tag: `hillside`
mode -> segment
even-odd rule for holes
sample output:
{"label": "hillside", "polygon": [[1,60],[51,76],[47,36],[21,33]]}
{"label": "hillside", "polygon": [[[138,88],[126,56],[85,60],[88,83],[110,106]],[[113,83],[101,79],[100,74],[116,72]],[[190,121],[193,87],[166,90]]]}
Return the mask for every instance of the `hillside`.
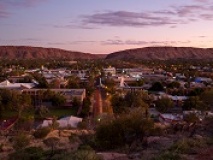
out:
{"label": "hillside", "polygon": [[33,47],[23,46],[0,46],[0,59],[62,59],[66,58],[67,59],[98,59],[101,57],[94,54],[85,53],[72,51],[68,51],[60,49],[52,48]]}
{"label": "hillside", "polygon": [[146,47],[144,48],[131,49],[112,53],[107,56],[106,59],[139,59],[150,60],[157,59],[161,60],[176,59],[213,59],[213,48],[203,49],[205,48],[200,48],[182,47]]}

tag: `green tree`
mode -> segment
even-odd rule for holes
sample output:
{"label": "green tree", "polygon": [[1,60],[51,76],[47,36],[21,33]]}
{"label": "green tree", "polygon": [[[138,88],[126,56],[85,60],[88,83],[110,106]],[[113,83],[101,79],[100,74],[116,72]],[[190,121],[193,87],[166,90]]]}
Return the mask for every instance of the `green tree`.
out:
{"label": "green tree", "polygon": [[73,108],[77,111],[78,111],[81,106],[81,104],[80,100],[75,97],[74,96],[72,103]]}
{"label": "green tree", "polygon": [[115,119],[111,119],[107,121],[103,121],[98,127],[97,125],[96,134],[96,142],[98,146],[101,149],[113,149],[127,145],[131,146],[133,142],[139,142],[141,145],[142,139],[143,141],[144,136],[150,134],[150,131],[154,128],[154,124],[152,120],[150,119],[145,118],[145,114],[143,110],[141,108],[137,108],[132,110],[129,114],[120,115],[119,117]]}
{"label": "green tree", "polygon": [[85,97],[87,98],[84,98],[82,106],[81,116],[85,117],[86,116],[88,115],[90,110],[91,102],[89,97]]}
{"label": "green tree", "polygon": [[173,88],[171,89],[177,88],[177,90],[180,86],[180,83],[176,81],[172,82],[167,85],[167,88]]}
{"label": "green tree", "polygon": [[116,84],[114,80],[111,78],[106,78],[105,77],[104,84],[106,87],[106,91],[112,94],[115,93],[115,88]]}
{"label": "green tree", "polygon": [[80,78],[78,77],[72,76],[70,77],[69,77],[68,81],[67,88],[80,88]]}
{"label": "green tree", "polygon": [[157,100],[155,104],[156,104],[156,108],[159,112],[163,112],[164,113],[168,111],[168,109],[172,108],[173,106],[174,108],[174,104],[172,100],[168,98],[162,98],[158,100]]}
{"label": "green tree", "polygon": [[192,113],[187,115],[184,117],[184,120],[189,123],[194,123],[199,121],[199,118],[195,115],[197,114]]}
{"label": "green tree", "polygon": [[60,94],[54,94],[51,98],[51,99],[53,106],[57,106],[58,107],[64,104],[65,104],[66,100],[64,96]]}
{"label": "green tree", "polygon": [[45,76],[44,78],[41,74],[37,73],[33,73],[32,75],[35,80],[39,83],[38,88],[49,88],[49,85],[45,78]]}
{"label": "green tree", "polygon": [[156,83],[153,83],[152,87],[148,90],[152,91],[163,91],[164,89],[164,88],[161,82],[155,82]]}
{"label": "green tree", "polygon": [[190,96],[192,97],[188,97],[190,98],[186,100],[183,105],[183,110],[191,110],[192,108],[203,111],[208,109],[207,105],[197,96]]}
{"label": "green tree", "polygon": [[203,92],[200,96],[201,100],[206,104],[209,106],[207,107],[213,108],[213,89],[209,89],[211,90],[207,90]]}
{"label": "green tree", "polygon": [[18,111],[18,115],[20,116],[22,112],[27,110],[29,111],[32,107],[31,103],[32,104],[30,95],[18,95],[17,99],[15,100],[14,96],[13,98],[14,98],[13,100],[16,105]]}
{"label": "green tree", "polygon": [[60,80],[58,79],[54,79],[49,85],[50,88],[58,88],[56,89],[60,88]]}
{"label": "green tree", "polygon": [[114,94],[111,98],[111,104],[113,108],[113,113],[118,114],[125,112],[125,105],[126,105],[123,97],[117,94]]}
{"label": "green tree", "polygon": [[126,106],[131,108],[133,107],[137,107],[148,108],[147,102],[146,104],[145,101],[147,97],[147,96],[144,92],[140,91],[136,91],[134,92],[129,92],[125,95],[124,99]]}
{"label": "green tree", "polygon": [[35,114],[41,116],[39,117],[44,118],[49,115],[49,109],[45,106],[42,105],[42,106],[37,107],[35,111]]}

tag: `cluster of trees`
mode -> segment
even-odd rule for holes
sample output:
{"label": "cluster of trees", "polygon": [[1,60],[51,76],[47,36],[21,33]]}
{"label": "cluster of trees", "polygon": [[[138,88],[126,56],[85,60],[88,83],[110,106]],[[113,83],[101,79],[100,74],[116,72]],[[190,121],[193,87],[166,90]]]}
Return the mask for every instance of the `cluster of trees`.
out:
{"label": "cluster of trees", "polygon": [[123,112],[128,112],[130,108],[135,108],[139,107],[144,109],[145,111],[148,107],[148,104],[146,103],[148,99],[148,95],[145,93],[141,91],[137,91],[133,92],[127,92],[127,94],[125,96],[117,94],[114,94],[111,99],[111,104],[113,108],[113,112],[116,114],[125,113]]}
{"label": "cluster of trees", "polygon": [[[194,96],[188,96],[190,97],[186,100],[184,102],[182,105],[183,110],[187,110],[196,109],[201,111],[205,111],[211,109],[213,105],[213,89],[208,90],[204,91],[198,95]],[[156,108],[158,111],[163,112],[167,112],[167,111],[175,106],[174,102],[171,99],[167,98],[161,98],[155,102]]]}
{"label": "cluster of trees", "polygon": [[127,114],[120,114],[120,116],[114,119],[112,119],[101,122],[101,124],[97,126],[96,131],[96,143],[99,149],[113,149],[125,146],[127,145],[127,146],[131,147],[133,143],[142,143],[144,137],[149,135],[154,129],[154,124],[152,120],[146,117],[145,113],[142,108],[136,108],[132,110]]}
{"label": "cluster of trees", "polygon": [[3,116],[1,115],[4,110],[12,110],[17,112],[19,116],[20,116],[23,111],[26,111],[30,109],[31,107],[31,97],[27,95],[23,95],[16,91],[7,90],[5,89],[1,89],[0,92],[0,116]]}
{"label": "cluster of trees", "polygon": [[209,89],[204,91],[199,95],[188,97],[190,98],[186,100],[183,106],[183,109],[186,110],[191,110],[193,108],[203,111],[210,109],[212,109],[213,103],[213,89]]}

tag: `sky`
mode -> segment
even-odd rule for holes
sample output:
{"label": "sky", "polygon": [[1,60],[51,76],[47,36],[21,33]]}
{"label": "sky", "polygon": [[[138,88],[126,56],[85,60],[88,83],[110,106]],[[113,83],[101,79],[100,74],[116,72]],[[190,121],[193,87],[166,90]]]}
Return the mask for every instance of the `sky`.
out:
{"label": "sky", "polygon": [[58,48],[75,51],[98,54],[106,54],[121,50],[133,48],[138,48],[150,46],[175,46],[209,48],[213,48],[213,0],[0,0],[0,45],[27,46]]}

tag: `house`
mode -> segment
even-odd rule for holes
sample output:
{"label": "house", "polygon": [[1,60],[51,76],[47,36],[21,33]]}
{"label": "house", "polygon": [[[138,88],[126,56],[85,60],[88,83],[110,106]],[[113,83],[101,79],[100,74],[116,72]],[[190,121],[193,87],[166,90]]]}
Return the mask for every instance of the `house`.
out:
{"label": "house", "polygon": [[107,68],[104,68],[103,70],[106,76],[109,74],[112,74],[110,75],[115,76],[116,75],[116,71],[115,67],[111,67],[111,66]]}
{"label": "house", "polygon": [[196,83],[212,83],[212,79],[211,78],[203,77],[196,77],[195,80]]}
{"label": "house", "polygon": [[171,123],[177,123],[182,121],[183,119],[183,115],[181,114],[170,114],[167,113],[163,114],[159,114],[159,121],[162,123],[170,124]]}
{"label": "house", "polygon": [[5,89],[18,90],[27,89],[31,89],[37,86],[37,83],[34,82],[30,83],[11,83],[10,81],[6,80],[0,83],[0,89]]}
{"label": "house", "polygon": [[[58,125],[59,123],[59,128],[63,128],[70,127],[77,128],[78,124],[78,123],[82,122],[82,118],[80,118],[73,116],[67,116],[69,117],[62,118],[58,120],[57,121]],[[38,127],[41,128],[47,127],[51,126],[53,121],[51,120],[44,120],[43,123]]]}

